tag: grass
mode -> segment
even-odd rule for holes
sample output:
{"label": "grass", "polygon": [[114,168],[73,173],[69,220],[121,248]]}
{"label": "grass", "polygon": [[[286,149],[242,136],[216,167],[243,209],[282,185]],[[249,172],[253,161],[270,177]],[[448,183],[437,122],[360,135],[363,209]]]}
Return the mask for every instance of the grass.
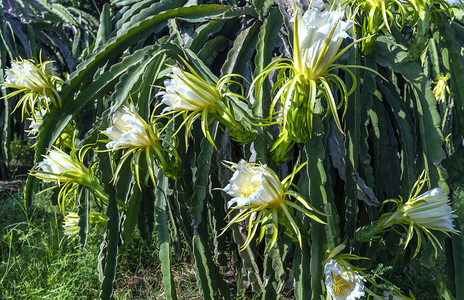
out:
{"label": "grass", "polygon": [[[152,241],[143,241],[137,232],[130,243],[122,247],[118,257],[117,276],[115,284],[115,295],[116,299],[164,299],[162,282],[161,263],[158,256],[158,250],[156,244],[156,232],[154,232]],[[184,253],[180,253],[179,259],[173,263],[172,271],[177,293],[181,299],[201,299],[200,292],[196,283],[194,258]],[[189,246],[184,245],[184,249]]]}
{"label": "grass", "polygon": [[62,231],[62,216],[57,209],[51,206],[45,196],[39,197],[34,205],[33,210],[30,216],[26,215],[22,198],[18,196],[11,196],[1,200],[0,211],[0,226],[1,230],[0,241],[1,264],[0,269],[0,289],[1,299],[41,299],[50,298],[89,299],[97,298],[99,285],[95,259],[99,249],[97,232],[93,232],[90,236],[88,246],[81,249],[76,241],[65,236]]}
{"label": "grass", "polygon": [[[47,194],[40,195],[35,201],[31,213],[27,217],[23,200],[20,194],[12,195],[5,191],[0,191],[0,299],[98,299],[100,283],[97,266],[103,230],[95,228],[91,229],[87,246],[81,248],[77,239],[69,238],[63,233],[62,225],[63,215],[58,211],[58,207],[52,206]],[[129,244],[122,246],[118,257],[117,278],[115,282],[115,299],[163,299],[163,290],[159,259],[155,232],[151,241],[144,242],[137,233]],[[180,299],[200,299],[192,257],[183,252],[173,267],[173,274]]]}

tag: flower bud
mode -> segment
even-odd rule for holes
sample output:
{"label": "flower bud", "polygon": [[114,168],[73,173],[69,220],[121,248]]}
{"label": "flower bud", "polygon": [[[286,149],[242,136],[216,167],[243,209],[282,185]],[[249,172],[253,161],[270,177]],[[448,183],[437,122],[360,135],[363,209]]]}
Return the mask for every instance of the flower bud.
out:
{"label": "flower bud", "polygon": [[443,102],[445,101],[446,93],[451,94],[448,84],[447,85],[448,78],[447,76],[443,76],[443,74],[442,74],[433,82],[435,83],[435,87],[433,88],[433,92],[438,103],[439,102]]}
{"label": "flower bud", "polygon": [[27,131],[29,136],[33,136],[38,134],[40,128],[43,122],[43,118],[46,113],[47,112],[43,109],[39,109],[41,110],[34,110],[31,118],[29,118],[27,119],[31,122],[29,126],[29,130]]}
{"label": "flower bud", "polygon": [[[67,213],[64,219],[63,224],[64,234],[69,236],[67,237],[69,237],[79,232],[79,227],[78,225],[79,221],[79,217],[77,213],[73,212],[68,212],[70,213]],[[105,226],[106,224],[106,218],[99,214],[95,213],[89,213],[88,215],[89,221],[88,225],[90,226],[95,226],[93,225],[100,226]]]}
{"label": "flower bud", "polygon": [[73,212],[68,212],[70,213],[67,213],[64,219],[63,224],[64,234],[70,236],[71,236],[78,233],[79,229],[78,222],[79,222],[79,218],[78,214]]}
{"label": "flower bud", "polygon": [[221,97],[219,92],[214,85],[207,82],[197,75],[186,72],[176,67],[172,69],[171,79],[165,80],[164,84],[166,89],[158,94],[163,96],[162,103],[167,105],[164,112],[175,110],[176,111],[200,111],[207,107],[214,108],[215,104]]}

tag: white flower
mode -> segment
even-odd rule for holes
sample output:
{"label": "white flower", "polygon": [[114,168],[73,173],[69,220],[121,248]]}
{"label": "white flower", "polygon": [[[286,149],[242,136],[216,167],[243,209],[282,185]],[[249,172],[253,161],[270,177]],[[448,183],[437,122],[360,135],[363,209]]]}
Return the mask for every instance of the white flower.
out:
{"label": "white flower", "polygon": [[105,146],[109,149],[115,150],[119,148],[133,148],[146,147],[152,145],[152,141],[150,139],[148,129],[149,125],[135,112],[135,108],[131,105],[130,107],[124,107],[113,114],[113,125],[103,132],[112,140]]}
{"label": "white flower", "polygon": [[203,80],[196,75],[185,72],[176,67],[172,69],[171,79],[165,80],[164,84],[166,89],[158,94],[163,96],[162,103],[167,105],[163,112],[175,110],[178,111],[196,111],[203,110],[204,108],[213,106],[221,97],[215,86]]}
{"label": "white flower", "polygon": [[63,210],[69,194],[74,198],[77,194],[76,188],[80,185],[90,190],[94,195],[98,205],[108,204],[108,197],[99,181],[93,176],[93,166],[89,168],[82,162],[87,151],[91,149],[90,147],[84,147],[79,150],[72,150],[70,155],[55,147],[50,151],[48,155],[44,155],[44,160],[39,163],[36,170],[33,170],[31,175],[46,182],[53,182],[58,184],[50,188],[60,187],[60,191],[58,195],[58,203]]}
{"label": "white flower", "polygon": [[68,174],[72,177],[84,177],[85,173],[83,169],[72,160],[70,156],[61,150],[57,149],[54,149],[49,152],[49,155],[44,155],[45,159],[38,164],[38,168],[42,169],[43,173],[41,174],[40,178],[47,182],[62,182],[62,183],[70,181],[69,176],[63,176]]}
{"label": "white flower", "polygon": [[327,290],[330,295],[332,299],[339,300],[353,300],[358,298],[364,296],[364,285],[362,281],[362,277],[355,272],[351,270],[347,263],[343,262],[344,266],[340,266],[335,260],[331,259],[325,264],[324,270],[325,278],[325,283]]}
{"label": "white flower", "polygon": [[303,18],[298,10],[296,13],[295,20],[295,42],[298,46],[300,52],[294,52],[295,67],[299,74],[303,74],[308,79],[314,79],[320,76],[325,72],[332,62],[333,58],[337,55],[339,49],[344,38],[348,38],[347,30],[353,25],[351,21],[346,22],[342,20],[344,13],[341,11],[327,11],[321,12],[318,8],[313,8],[305,12]]}
{"label": "white flower", "polygon": [[277,175],[265,165],[262,165],[255,167],[243,160],[239,160],[238,164],[231,166],[236,170],[233,175],[228,184],[223,190],[232,197],[235,197],[228,202],[228,207],[231,207],[235,203],[239,206],[254,205],[254,204],[258,205],[270,203],[280,203],[283,199],[283,187]]}
{"label": "white flower", "polygon": [[44,89],[48,89],[53,88],[49,78],[52,74],[52,68],[50,64],[46,64],[38,67],[29,60],[24,60],[22,61],[12,61],[12,65],[10,69],[5,70],[5,85],[13,88],[22,89],[24,88],[32,91],[39,92],[43,91]]}
{"label": "white flower", "polygon": [[415,197],[414,197],[407,201],[401,208],[402,213],[406,220],[430,229],[446,232],[458,232],[454,229],[453,222],[453,218],[456,218],[456,215],[452,214],[452,209],[448,201],[448,197],[442,194],[441,188],[435,188]]}

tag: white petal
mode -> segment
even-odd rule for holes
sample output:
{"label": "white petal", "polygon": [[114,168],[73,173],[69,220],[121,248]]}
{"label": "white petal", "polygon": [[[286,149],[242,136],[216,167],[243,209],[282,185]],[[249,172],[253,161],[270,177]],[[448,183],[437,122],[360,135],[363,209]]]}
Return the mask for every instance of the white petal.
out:
{"label": "white petal", "polygon": [[227,208],[229,208],[235,204],[238,206],[245,206],[250,205],[250,200],[246,198],[236,197],[227,202]]}
{"label": "white petal", "polygon": [[[302,66],[296,66],[298,71],[308,77],[313,78],[320,76],[323,71],[327,68],[329,63],[337,54],[343,39],[349,37],[347,31],[352,25],[352,21],[346,22],[342,20],[344,15],[343,11],[326,11],[322,12],[316,8],[312,8],[306,12],[302,18],[302,22],[298,22],[297,27],[300,52],[301,52]],[[329,36],[333,28],[335,28],[331,37]],[[328,47],[324,46],[327,41]]]}
{"label": "white petal", "polygon": [[149,125],[141,119],[135,111],[135,107],[131,106],[129,107],[125,107],[113,113],[113,126],[108,128],[103,132],[112,140],[105,146],[109,149],[137,147],[145,147],[151,145],[151,142],[148,136],[147,129]]}

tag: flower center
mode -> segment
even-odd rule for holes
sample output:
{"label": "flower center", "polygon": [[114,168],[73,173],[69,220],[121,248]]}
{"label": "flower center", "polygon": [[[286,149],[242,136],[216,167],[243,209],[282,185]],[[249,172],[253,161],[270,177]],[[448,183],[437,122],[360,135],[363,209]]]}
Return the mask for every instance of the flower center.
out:
{"label": "flower center", "polygon": [[342,297],[348,294],[351,290],[351,284],[346,280],[339,274],[339,275],[334,276],[332,272],[331,271],[331,276],[334,284],[333,289],[334,295],[338,297]]}
{"label": "flower center", "polygon": [[244,189],[243,190],[241,193],[241,197],[243,198],[247,198],[257,190],[258,188],[258,187],[253,185],[251,186],[250,186]]}

